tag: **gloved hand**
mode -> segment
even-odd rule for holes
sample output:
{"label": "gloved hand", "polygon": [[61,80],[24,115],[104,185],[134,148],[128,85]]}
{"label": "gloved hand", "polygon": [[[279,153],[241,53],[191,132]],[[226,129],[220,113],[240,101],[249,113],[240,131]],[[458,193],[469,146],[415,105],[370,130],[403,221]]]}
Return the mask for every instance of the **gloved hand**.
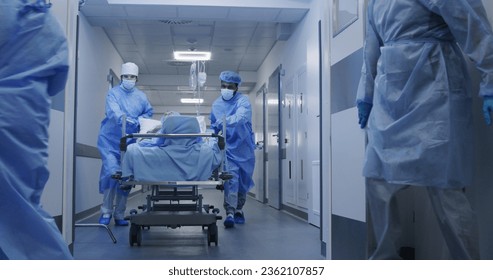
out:
{"label": "gloved hand", "polygon": [[218,120],[214,123],[214,127],[218,128],[216,129],[220,131],[221,131],[223,127],[223,123],[221,118],[220,120]]}
{"label": "gloved hand", "polygon": [[483,99],[483,114],[485,121],[488,126],[490,126],[492,122],[490,113],[493,111],[493,96],[484,96]]}
{"label": "gloved hand", "polygon": [[126,118],[126,125],[125,132],[128,134],[135,133],[139,131],[139,124],[138,120],[131,118]]}
{"label": "gloved hand", "polygon": [[367,124],[372,107],[372,104],[362,101],[358,101],[357,104],[358,112],[358,116],[359,120],[358,123],[360,124],[360,128],[365,128]]}

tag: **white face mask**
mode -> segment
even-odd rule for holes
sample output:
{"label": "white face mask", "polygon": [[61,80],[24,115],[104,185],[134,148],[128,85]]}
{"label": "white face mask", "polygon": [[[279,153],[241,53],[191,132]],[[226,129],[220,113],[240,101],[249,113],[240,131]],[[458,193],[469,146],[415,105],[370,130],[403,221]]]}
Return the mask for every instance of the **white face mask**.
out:
{"label": "white face mask", "polygon": [[130,91],[131,90],[135,87],[136,81],[134,80],[124,79],[123,78],[122,83],[123,88]]}
{"label": "white face mask", "polygon": [[223,99],[225,100],[229,100],[233,97],[234,93],[234,90],[228,89],[221,89],[221,94]]}

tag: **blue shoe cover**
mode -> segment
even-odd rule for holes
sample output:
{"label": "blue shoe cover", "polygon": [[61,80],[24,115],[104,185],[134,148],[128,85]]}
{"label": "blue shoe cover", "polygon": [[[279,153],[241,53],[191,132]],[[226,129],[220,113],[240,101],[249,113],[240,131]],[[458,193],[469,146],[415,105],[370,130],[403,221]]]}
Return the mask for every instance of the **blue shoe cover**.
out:
{"label": "blue shoe cover", "polygon": [[110,214],[102,214],[99,220],[99,224],[108,225],[109,225],[112,215]]}
{"label": "blue shoe cover", "polygon": [[129,224],[129,222],[123,219],[115,219],[115,225],[118,226],[128,226]]}
{"label": "blue shoe cover", "polygon": [[244,224],[245,222],[244,214],[241,212],[236,212],[234,216],[234,222],[237,224]]}
{"label": "blue shoe cover", "polygon": [[224,222],[225,229],[226,228],[230,228],[234,227],[235,222],[234,219],[233,215],[232,214],[228,214]]}

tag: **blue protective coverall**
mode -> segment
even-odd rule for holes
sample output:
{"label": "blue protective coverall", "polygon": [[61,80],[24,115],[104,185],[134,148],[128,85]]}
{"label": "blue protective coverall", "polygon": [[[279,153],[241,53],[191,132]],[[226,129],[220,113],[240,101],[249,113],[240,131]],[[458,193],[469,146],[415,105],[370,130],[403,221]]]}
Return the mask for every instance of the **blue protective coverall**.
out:
{"label": "blue protective coverall", "polygon": [[[116,189],[117,199],[128,196],[128,191],[120,190],[118,181],[110,177],[115,173],[121,171],[119,143],[122,136],[123,115],[126,115],[126,124],[125,133],[129,134],[139,132],[138,117],[144,117],[149,118],[153,115],[153,110],[145,94],[136,87],[130,90],[125,89],[121,84],[112,88],[108,93],[106,98],[105,117],[101,123],[100,132],[97,143],[102,159],[102,165],[100,174],[99,187],[100,193],[105,194],[102,209],[103,214],[112,214],[112,199],[108,199],[108,191],[114,192]],[[124,214],[126,201],[117,202],[117,208],[115,211],[115,219],[124,219]]]}
{"label": "blue protective coverall", "polygon": [[237,210],[241,210],[245,202],[247,192],[255,185],[252,178],[255,164],[254,148],[255,148],[252,126],[252,109],[248,97],[236,91],[236,94],[229,100],[225,100],[219,96],[213,103],[210,116],[211,128],[218,134],[222,129],[222,121],[224,116],[226,119],[226,160],[227,165],[224,169],[233,175],[233,179],[226,181],[224,186],[225,198],[225,208],[228,214],[234,213]]}
{"label": "blue protective coverall", "polygon": [[478,258],[474,229],[474,218],[468,203],[460,189],[472,183],[472,99],[467,69],[461,50],[470,58],[481,73],[480,96],[493,96],[493,35],[484,9],[480,0],[373,0],[369,1],[364,51],[364,61],[357,99],[373,105],[368,124],[368,143],[363,173],[365,177],[370,178],[368,188],[370,203],[370,209],[381,244],[374,256],[386,258],[393,258],[383,249],[386,238],[395,235],[395,228],[386,224],[391,218],[388,209],[377,209],[378,200],[386,201],[388,208],[398,189],[410,185],[428,187],[433,206],[442,223],[441,227],[453,258]]}
{"label": "blue protective coverall", "polygon": [[[147,145],[143,146],[138,143],[131,144],[128,146],[122,162],[122,175],[125,177],[133,176],[135,180],[156,182],[163,181],[204,181],[211,177],[213,171],[221,165],[222,157],[218,146],[215,141],[211,141],[211,144],[204,142],[200,137],[187,137],[185,138],[159,138],[165,140],[160,144]],[[162,127],[159,133],[166,134],[196,134],[200,133],[200,127],[196,117],[188,116],[171,115],[167,116],[162,119]]]}
{"label": "blue protective coverall", "polygon": [[72,257],[64,240],[51,215],[44,210],[40,204],[40,199],[49,176],[47,167],[48,149],[48,130],[50,118],[51,97],[63,91],[66,83],[68,70],[68,52],[66,38],[59,24],[43,1],[32,4],[19,0],[0,0],[0,137],[2,144],[0,151],[0,180],[2,185],[0,199],[0,259],[71,259]]}

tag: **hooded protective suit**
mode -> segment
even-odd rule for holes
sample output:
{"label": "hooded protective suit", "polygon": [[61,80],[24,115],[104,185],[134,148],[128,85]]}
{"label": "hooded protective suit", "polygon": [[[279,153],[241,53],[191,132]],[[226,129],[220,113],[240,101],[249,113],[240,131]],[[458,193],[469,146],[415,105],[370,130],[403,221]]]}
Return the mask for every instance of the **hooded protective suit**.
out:
{"label": "hooded protective suit", "polygon": [[399,224],[398,206],[395,199],[396,193],[410,186],[421,186],[426,188],[438,222],[452,258],[457,259],[479,259],[479,250],[476,218],[462,189],[472,183],[472,99],[467,69],[461,50],[472,60],[481,73],[480,96],[493,96],[493,33],[480,0],[370,0],[368,7],[368,18],[364,51],[364,62],[357,97],[360,124],[364,127],[364,120],[369,113],[367,150],[363,173],[367,179],[367,195],[377,247],[370,258],[377,259],[398,259],[399,237],[402,229]]}
{"label": "hooded protective suit", "polygon": [[103,163],[100,174],[99,189],[100,193],[104,193],[107,188],[116,188],[120,192],[128,195],[128,192],[121,191],[118,187],[118,181],[111,178],[111,176],[120,170],[120,155],[119,144],[122,133],[123,115],[126,114],[126,134],[139,132],[138,117],[151,117],[154,112],[145,94],[137,88],[129,90],[125,89],[121,84],[112,88],[108,93],[106,100],[106,115],[101,124],[100,132],[98,140],[98,148],[101,154]]}
{"label": "hooded protective suit", "polygon": [[0,258],[19,259],[68,259],[72,257],[64,240],[52,217],[40,206],[40,199],[49,175],[47,167],[48,147],[48,130],[50,118],[51,97],[61,92],[65,86],[68,70],[68,51],[65,36],[59,24],[49,11],[47,4],[42,1],[29,4],[25,1],[15,0],[0,0],[0,137],[2,144],[0,151],[0,179],[2,183],[0,199]]}
{"label": "hooded protective suit", "polygon": [[[132,144],[127,147],[127,151],[122,162],[122,175],[125,177],[134,176],[135,180],[159,182],[160,181],[200,181],[207,180],[211,176],[214,169],[218,168],[221,162],[222,158],[219,148],[216,144],[210,145],[202,141],[201,138],[194,137],[188,138],[159,138],[164,140],[161,144],[157,144],[141,146],[137,143]],[[199,123],[195,117],[187,116],[172,115],[162,118],[162,128],[160,133],[165,134],[195,134],[200,133]]]}
{"label": "hooded protective suit", "polygon": [[383,180],[390,183],[447,188],[461,188],[471,184],[472,178],[472,102],[467,71],[461,50],[473,61],[482,74],[480,96],[493,95],[493,34],[480,0],[457,0],[453,1],[437,0],[376,0],[370,2],[364,54],[364,61],[357,99],[373,105],[368,124],[368,143],[363,176]]}

